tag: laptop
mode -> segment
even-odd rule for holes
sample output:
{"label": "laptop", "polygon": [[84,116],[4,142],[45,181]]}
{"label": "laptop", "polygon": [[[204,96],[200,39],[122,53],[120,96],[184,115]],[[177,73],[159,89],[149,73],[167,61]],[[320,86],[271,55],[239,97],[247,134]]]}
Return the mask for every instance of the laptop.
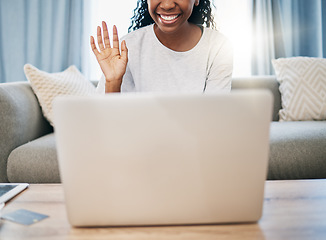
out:
{"label": "laptop", "polygon": [[272,117],[272,94],[266,90],[235,90],[230,93],[210,94],[116,94],[92,97],[58,97],[54,103],[54,122],[60,172],[64,190],[67,214],[70,224],[75,227],[110,226],[177,225],[256,222],[261,219],[269,150],[269,130]]}

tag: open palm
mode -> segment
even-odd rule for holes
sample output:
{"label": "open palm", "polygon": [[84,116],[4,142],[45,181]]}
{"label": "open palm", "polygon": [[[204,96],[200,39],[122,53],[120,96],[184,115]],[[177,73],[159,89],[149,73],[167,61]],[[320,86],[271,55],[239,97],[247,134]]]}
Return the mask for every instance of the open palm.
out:
{"label": "open palm", "polygon": [[99,50],[96,48],[95,41],[93,37],[91,37],[90,42],[93,53],[94,53],[103,73],[106,79],[109,84],[113,84],[121,86],[123,76],[125,73],[128,60],[128,49],[124,40],[121,44],[121,54],[119,47],[119,40],[116,26],[113,27],[113,46],[111,47],[109,35],[107,25],[103,20],[102,25],[103,30],[104,44],[102,37],[101,29],[99,26],[97,29],[97,39]]}

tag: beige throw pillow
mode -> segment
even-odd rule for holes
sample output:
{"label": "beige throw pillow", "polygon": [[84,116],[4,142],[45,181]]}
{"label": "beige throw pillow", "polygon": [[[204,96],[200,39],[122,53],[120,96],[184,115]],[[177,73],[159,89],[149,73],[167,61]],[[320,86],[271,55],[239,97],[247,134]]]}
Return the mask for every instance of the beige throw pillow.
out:
{"label": "beige throw pillow", "polygon": [[277,79],[280,84],[280,90],[282,101],[282,108],[279,113],[280,121],[301,121],[322,120],[326,120],[326,59],[305,57],[294,57],[290,58],[282,58],[275,60],[271,60],[274,67]]}
{"label": "beige throw pillow", "polygon": [[37,97],[42,109],[42,111],[45,117],[50,123],[53,127],[52,103],[54,99],[58,96],[66,95],[87,96],[91,96],[95,94],[95,86],[83,76],[80,72],[75,66],[71,66],[62,72],[54,73],[49,73],[38,69],[30,64],[26,64],[24,67],[24,71],[26,76],[29,81],[34,92]]}

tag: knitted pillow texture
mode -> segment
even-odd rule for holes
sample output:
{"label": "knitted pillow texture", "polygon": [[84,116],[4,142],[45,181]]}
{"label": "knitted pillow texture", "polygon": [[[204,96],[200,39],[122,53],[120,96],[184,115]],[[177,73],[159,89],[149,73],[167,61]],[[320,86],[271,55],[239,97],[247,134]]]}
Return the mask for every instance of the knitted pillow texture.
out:
{"label": "knitted pillow texture", "polygon": [[38,69],[30,64],[26,64],[24,67],[24,71],[27,78],[30,83],[33,90],[39,101],[44,116],[50,123],[53,127],[53,119],[52,104],[54,99],[59,96],[65,96],[69,95],[80,96],[91,96],[96,94],[95,86],[83,76],[80,72],[75,66],[71,66],[62,72],[54,73],[49,73]]}
{"label": "knitted pillow texture", "polygon": [[282,101],[282,108],[279,113],[280,121],[303,121],[322,120],[326,120],[326,59],[321,58],[301,57],[294,57],[290,58],[280,58],[276,60],[271,60],[278,80],[280,84],[280,90]]}

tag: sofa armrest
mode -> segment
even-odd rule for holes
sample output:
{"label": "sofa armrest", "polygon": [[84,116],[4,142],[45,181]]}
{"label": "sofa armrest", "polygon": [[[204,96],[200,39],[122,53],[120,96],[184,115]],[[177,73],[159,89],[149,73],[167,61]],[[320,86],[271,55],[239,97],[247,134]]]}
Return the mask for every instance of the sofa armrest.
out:
{"label": "sofa armrest", "polygon": [[53,129],[46,119],[44,118],[38,101],[29,83],[27,82],[17,82],[13,83],[4,83],[0,84],[0,182],[8,182],[7,175],[7,159],[12,150],[21,145],[53,131]]}

